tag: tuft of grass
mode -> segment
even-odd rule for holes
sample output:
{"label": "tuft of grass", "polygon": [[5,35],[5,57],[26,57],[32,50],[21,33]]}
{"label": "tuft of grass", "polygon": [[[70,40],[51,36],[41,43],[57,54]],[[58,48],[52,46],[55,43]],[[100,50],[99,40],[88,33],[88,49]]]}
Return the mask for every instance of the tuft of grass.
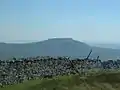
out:
{"label": "tuft of grass", "polygon": [[16,85],[5,87],[7,88],[0,88],[0,90],[120,90],[120,73],[101,73],[103,74],[89,76],[85,77],[83,77],[83,78],[78,75],[62,76],[55,77],[50,79],[45,79],[33,80]]}

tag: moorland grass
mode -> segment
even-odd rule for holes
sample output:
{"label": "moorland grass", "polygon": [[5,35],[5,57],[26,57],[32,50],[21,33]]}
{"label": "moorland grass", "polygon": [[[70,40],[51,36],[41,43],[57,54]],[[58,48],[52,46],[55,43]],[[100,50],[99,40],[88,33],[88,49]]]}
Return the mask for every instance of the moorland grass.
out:
{"label": "moorland grass", "polygon": [[98,75],[87,76],[86,78],[82,78],[78,75],[62,76],[55,77],[50,79],[41,79],[28,81],[23,83],[11,86],[6,87],[4,88],[0,88],[0,90],[120,90],[120,73],[102,73]]}

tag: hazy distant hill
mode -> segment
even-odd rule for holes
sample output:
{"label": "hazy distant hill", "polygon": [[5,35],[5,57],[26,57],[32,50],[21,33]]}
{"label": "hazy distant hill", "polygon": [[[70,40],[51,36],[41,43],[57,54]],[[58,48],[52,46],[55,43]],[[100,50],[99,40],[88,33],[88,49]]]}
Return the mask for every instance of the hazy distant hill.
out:
{"label": "hazy distant hill", "polygon": [[109,48],[116,49],[120,49],[120,44],[119,43],[117,44],[118,43],[114,44],[108,44],[110,43],[102,44],[95,44],[93,43],[89,45],[94,46],[105,48]]}
{"label": "hazy distant hill", "polygon": [[114,49],[108,49],[104,48],[92,47],[86,44],[82,42],[77,41],[70,38],[56,38],[54,39],[50,39],[39,42],[30,43],[22,44],[3,43],[0,43],[0,59],[6,59],[10,58],[14,56],[16,57],[20,57],[23,56],[21,57],[37,56],[49,56],[47,55],[52,56],[71,56],[75,57],[82,56],[82,57],[88,55],[89,52],[91,48],[93,49],[92,57],[98,57],[96,56],[100,55],[100,58],[105,60],[106,59],[116,59],[120,54],[120,50]]}

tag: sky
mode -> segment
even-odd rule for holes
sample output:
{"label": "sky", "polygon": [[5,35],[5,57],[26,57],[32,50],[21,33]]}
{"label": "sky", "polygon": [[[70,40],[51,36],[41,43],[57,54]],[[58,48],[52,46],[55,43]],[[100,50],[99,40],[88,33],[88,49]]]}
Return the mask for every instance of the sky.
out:
{"label": "sky", "polygon": [[45,40],[49,38],[72,38],[76,40],[93,43],[120,43],[120,0],[0,0],[0,42],[29,42]]}

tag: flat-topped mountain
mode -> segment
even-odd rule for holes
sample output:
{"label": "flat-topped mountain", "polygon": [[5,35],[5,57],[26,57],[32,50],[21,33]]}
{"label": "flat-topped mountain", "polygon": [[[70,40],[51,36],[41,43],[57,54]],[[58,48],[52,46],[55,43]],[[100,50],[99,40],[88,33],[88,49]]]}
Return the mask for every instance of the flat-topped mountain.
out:
{"label": "flat-topped mountain", "polygon": [[40,56],[65,56],[80,57],[80,56],[82,57],[87,56],[91,48],[93,49],[92,55],[90,55],[94,58],[98,56],[99,55],[101,59],[116,59],[120,54],[120,50],[114,49],[102,48],[96,47],[92,47],[82,42],[75,40],[74,40],[71,38],[52,38],[54,39],[50,39],[38,42],[26,43],[20,44],[16,43],[18,44],[12,43],[0,43],[0,59],[8,59],[14,56],[17,57],[23,57]]}

